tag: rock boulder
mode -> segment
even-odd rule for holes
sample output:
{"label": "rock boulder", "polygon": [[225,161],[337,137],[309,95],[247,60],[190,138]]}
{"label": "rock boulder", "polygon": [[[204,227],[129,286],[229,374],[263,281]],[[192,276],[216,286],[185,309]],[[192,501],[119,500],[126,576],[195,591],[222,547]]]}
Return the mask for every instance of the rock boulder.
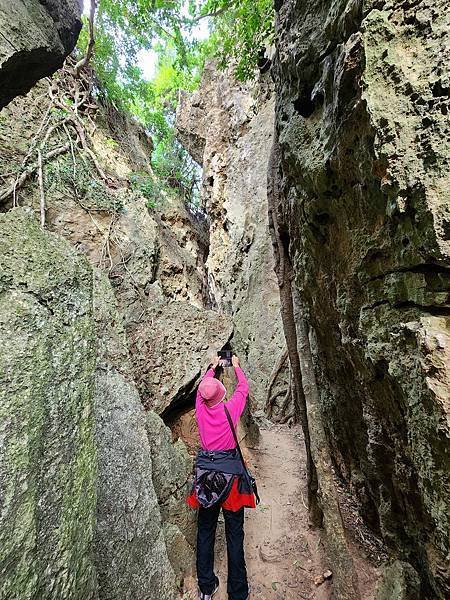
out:
{"label": "rock boulder", "polygon": [[80,20],[82,4],[80,0],[0,0],[0,65],[0,109],[18,95],[26,93],[41,78],[52,75],[62,64],[67,55],[74,49],[82,25]]}

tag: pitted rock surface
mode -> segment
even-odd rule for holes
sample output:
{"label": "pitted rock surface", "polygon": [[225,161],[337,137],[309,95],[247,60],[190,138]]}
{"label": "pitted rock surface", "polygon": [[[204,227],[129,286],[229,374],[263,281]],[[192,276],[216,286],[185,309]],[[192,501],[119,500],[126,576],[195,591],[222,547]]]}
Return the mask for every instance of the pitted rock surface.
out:
{"label": "pitted rock surface", "polygon": [[143,324],[139,332],[136,332],[135,341],[131,348],[133,354],[136,381],[146,405],[159,414],[179,406],[185,406],[186,400],[192,396],[200,377],[214,352],[228,341],[233,331],[231,319],[216,312],[197,308],[186,302],[170,302],[154,310],[152,327],[148,328]]}
{"label": "pitted rock surface", "polygon": [[[267,398],[268,383],[285,346],[281,323],[278,288],[273,267],[272,250],[268,228],[267,201],[267,164],[272,142],[274,119],[274,96],[270,84],[263,78],[255,85],[240,84],[233,77],[231,71],[221,72],[213,62],[206,65],[199,90],[193,94],[181,96],[176,123],[179,138],[186,148],[203,167],[202,199],[210,220],[209,251],[206,265],[211,296],[219,310],[232,316],[234,324],[233,349],[241,356],[243,368],[248,371],[251,385],[251,402],[254,410],[263,409]],[[277,382],[279,395],[283,396],[287,386],[287,372],[282,370]]]}
{"label": "pitted rock surface", "polygon": [[360,500],[365,518],[403,560],[410,562],[421,576],[423,597],[448,597],[449,499],[448,475],[450,352],[450,268],[448,139],[449,135],[449,46],[444,41],[450,17],[446,1],[366,2],[278,3],[277,24],[278,33],[274,75],[277,92],[276,119],[282,154],[282,211],[289,226],[290,248],[297,284],[309,315],[324,418],[335,463]]}
{"label": "pitted rock surface", "polygon": [[88,262],[60,237],[42,230],[31,211],[19,207],[0,217],[0,421],[1,425],[0,444],[0,600],[26,600],[58,598],[62,600],[93,600],[98,598],[92,546],[95,517],[96,450],[94,441],[93,376],[95,365],[95,337],[92,304],[92,270]]}

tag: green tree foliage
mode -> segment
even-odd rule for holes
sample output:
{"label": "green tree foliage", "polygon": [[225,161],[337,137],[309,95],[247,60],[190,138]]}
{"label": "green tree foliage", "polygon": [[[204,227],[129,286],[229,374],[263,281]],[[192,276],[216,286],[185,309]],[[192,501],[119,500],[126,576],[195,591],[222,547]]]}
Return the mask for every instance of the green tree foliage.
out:
{"label": "green tree foliage", "polygon": [[[154,141],[153,165],[155,172],[168,188],[180,190],[189,202],[197,201],[198,179],[198,168],[176,140],[174,130],[175,113],[180,90],[192,91],[197,87],[205,60],[214,56],[222,68],[230,64],[234,65],[236,76],[242,80],[254,77],[261,50],[273,40],[273,15],[272,0],[137,0],[98,0],[95,21],[95,47],[92,61],[98,82],[97,92],[104,102],[110,102],[117,108],[133,115],[147,128]],[[151,81],[145,80],[139,64],[143,52],[152,52],[157,58],[155,74]],[[207,21],[210,34],[207,40],[197,41],[193,33],[201,21]],[[89,39],[88,27],[84,27],[79,42],[80,52],[85,52]]]}
{"label": "green tree foliage", "polygon": [[240,80],[246,80],[254,78],[258,62],[263,59],[265,48],[273,43],[274,31],[274,15],[273,0],[208,0],[201,2],[198,11],[198,16],[194,16],[194,20],[208,17],[212,20],[211,35],[204,49],[205,53],[219,58],[219,66],[225,68],[231,63],[234,67],[236,76]]}

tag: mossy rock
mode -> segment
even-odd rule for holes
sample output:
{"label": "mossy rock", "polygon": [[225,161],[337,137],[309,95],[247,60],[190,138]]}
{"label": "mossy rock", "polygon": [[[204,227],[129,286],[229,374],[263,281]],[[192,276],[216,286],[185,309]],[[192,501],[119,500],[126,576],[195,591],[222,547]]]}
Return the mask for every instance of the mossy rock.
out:
{"label": "mossy rock", "polygon": [[96,598],[96,580],[91,557],[95,502],[96,454],[93,437],[93,372],[95,364],[95,344],[92,309],[92,271],[86,260],[61,238],[43,231],[31,211],[16,209],[0,216],[0,370],[0,496],[2,503],[0,519],[0,600],[55,599],[88,600]]}

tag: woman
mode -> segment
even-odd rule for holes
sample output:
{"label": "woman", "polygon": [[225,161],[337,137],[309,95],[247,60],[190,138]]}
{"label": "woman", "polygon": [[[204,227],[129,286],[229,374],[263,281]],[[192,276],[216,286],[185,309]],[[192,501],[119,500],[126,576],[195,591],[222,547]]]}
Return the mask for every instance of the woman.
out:
{"label": "woman", "polygon": [[225,405],[235,428],[245,407],[249,390],[249,386],[245,375],[240,367],[238,358],[233,355],[232,362],[237,378],[237,386],[231,398],[225,403],[226,388],[215,376],[215,369],[220,365],[220,359],[215,357],[203,377],[198,389],[196,399],[196,416],[202,448],[197,455],[195,479],[193,489],[188,499],[188,504],[198,510],[197,557],[197,574],[200,600],[209,600],[218,589],[219,581],[214,572],[214,550],[216,526],[221,507],[224,517],[227,546],[228,570],[227,592],[230,600],[248,600],[249,594],[243,544],[244,536],[244,507],[255,508],[255,500],[247,473],[238,454],[232,430],[226,414]]}

